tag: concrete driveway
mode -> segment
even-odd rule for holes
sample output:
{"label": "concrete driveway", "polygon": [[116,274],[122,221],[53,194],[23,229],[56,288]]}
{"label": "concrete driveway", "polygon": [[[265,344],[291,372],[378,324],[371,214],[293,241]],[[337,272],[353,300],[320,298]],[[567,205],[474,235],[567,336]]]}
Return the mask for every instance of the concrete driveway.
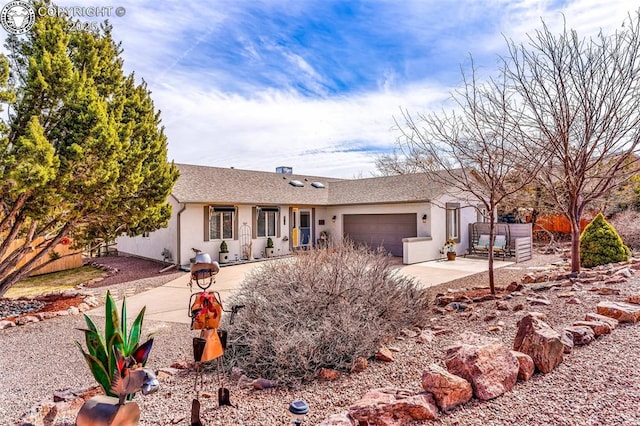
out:
{"label": "concrete driveway", "polygon": [[[145,320],[170,322],[190,324],[188,313],[189,303],[191,292],[189,288],[190,273],[186,273],[175,280],[156,288],[127,297],[127,312],[132,319],[146,305]],[[454,261],[433,261],[410,265],[398,266],[398,273],[411,277],[415,277],[425,287],[433,286],[487,270],[488,263],[486,259],[458,258]],[[224,266],[216,277],[216,282],[209,288],[220,293],[223,304],[234,290],[238,288],[248,272],[259,266],[260,262]],[[100,307],[88,312],[91,316],[104,316],[104,308]],[[509,266],[514,262],[495,261],[495,268]],[[194,283],[193,292],[201,291]]]}

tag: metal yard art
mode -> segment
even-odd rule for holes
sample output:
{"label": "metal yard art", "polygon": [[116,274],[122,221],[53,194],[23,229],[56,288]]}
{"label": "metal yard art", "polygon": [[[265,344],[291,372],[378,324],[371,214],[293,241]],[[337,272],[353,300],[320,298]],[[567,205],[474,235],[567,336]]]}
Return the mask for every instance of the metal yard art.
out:
{"label": "metal yard art", "polygon": [[86,352],[79,342],[76,342],[96,380],[104,390],[105,395],[97,395],[86,401],[81,408],[76,419],[76,426],[138,426],[140,419],[140,409],[137,403],[130,401],[139,390],[144,395],[150,394],[158,390],[159,384],[153,371],[145,366],[153,344],[152,337],[142,344],[139,343],[145,309],[141,310],[128,331],[127,326],[126,301],[123,299],[121,312],[119,316],[115,302],[108,291],[105,306],[105,319],[104,336],[99,330],[91,318],[85,314],[86,329],[81,330],[85,333]]}
{"label": "metal yard art", "polygon": [[[191,415],[191,426],[203,426],[200,416],[201,403],[199,399],[203,381],[203,364],[217,359],[218,399],[218,406],[233,406],[230,400],[230,391],[224,387],[222,358],[226,345],[227,333],[219,328],[222,315],[224,311],[219,293],[208,290],[215,282],[215,277],[220,270],[219,262],[212,262],[209,255],[196,250],[195,263],[191,265],[191,279],[189,284],[192,291],[194,283],[202,290],[191,294],[188,313],[191,320],[191,330],[200,330],[199,336],[193,338],[193,348],[196,370],[196,374],[194,386],[195,396],[192,402]],[[238,312],[239,306],[234,306],[231,311],[232,318]]]}

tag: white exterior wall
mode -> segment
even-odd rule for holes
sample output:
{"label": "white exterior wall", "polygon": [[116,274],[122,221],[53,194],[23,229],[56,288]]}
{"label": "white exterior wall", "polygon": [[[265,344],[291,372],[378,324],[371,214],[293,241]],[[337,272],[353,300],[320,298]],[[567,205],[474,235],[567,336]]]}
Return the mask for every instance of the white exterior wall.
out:
{"label": "white exterior wall", "polygon": [[174,263],[177,261],[177,214],[183,206],[177,202],[171,195],[168,200],[172,207],[172,214],[167,227],[163,228],[151,233],[147,239],[141,236],[133,237],[121,236],[116,239],[117,247],[119,252],[161,261],[163,260],[162,251],[166,248],[171,252]]}

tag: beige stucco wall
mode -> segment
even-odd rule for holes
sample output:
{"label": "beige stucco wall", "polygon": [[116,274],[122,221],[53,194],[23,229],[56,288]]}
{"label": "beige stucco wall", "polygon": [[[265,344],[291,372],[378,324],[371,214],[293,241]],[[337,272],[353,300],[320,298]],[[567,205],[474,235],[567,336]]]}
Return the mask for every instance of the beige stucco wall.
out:
{"label": "beige stucco wall", "polygon": [[[322,231],[328,231],[330,242],[339,243],[343,239],[343,215],[352,214],[388,214],[415,213],[417,222],[417,237],[430,237],[432,240],[421,240],[417,255],[414,249],[411,257],[412,262],[437,259],[443,257],[439,252],[445,241],[446,220],[444,207],[447,202],[457,202],[461,203],[460,220],[460,243],[457,248],[458,254],[465,254],[468,242],[468,223],[476,221],[476,211],[472,208],[463,208],[469,204],[450,197],[442,197],[432,204],[428,202],[374,205],[362,205],[327,207],[316,207],[313,219],[313,239],[315,243]],[[153,259],[162,260],[162,249],[169,248],[176,262],[179,251],[181,265],[188,265],[190,258],[194,257],[193,247],[209,254],[213,260],[218,260],[220,240],[204,241],[204,204],[180,204],[172,197],[168,197],[174,211],[167,227],[151,233],[150,238],[134,237],[136,238],[121,237],[117,239],[119,251]],[[226,240],[228,247],[230,260],[242,259],[240,236],[242,226],[246,224],[252,229],[252,205],[239,205],[237,214],[238,230],[233,240]],[[273,238],[276,256],[289,254],[291,241],[290,229],[289,205],[280,205],[280,238]],[[252,250],[254,259],[263,257],[268,238],[252,238]],[[177,215],[181,210],[180,223],[180,247],[178,251],[178,224]],[[424,214],[428,215],[426,222],[421,221]],[[324,219],[324,225],[319,224]]]}
{"label": "beige stucco wall", "polygon": [[171,195],[168,200],[172,207],[172,215],[166,228],[162,228],[150,234],[149,238],[145,238],[141,236],[131,238],[123,236],[116,238],[118,252],[132,254],[138,256],[163,261],[162,251],[165,248],[169,249],[172,255],[174,263],[177,259],[177,214],[182,207]]}

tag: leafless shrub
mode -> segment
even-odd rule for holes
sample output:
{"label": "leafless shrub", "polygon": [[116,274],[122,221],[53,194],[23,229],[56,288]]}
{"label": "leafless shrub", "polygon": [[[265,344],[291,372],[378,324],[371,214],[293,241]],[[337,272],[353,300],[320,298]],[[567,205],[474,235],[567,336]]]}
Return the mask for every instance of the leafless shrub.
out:
{"label": "leafless shrub", "polygon": [[396,334],[401,328],[424,325],[428,315],[428,297],[415,280],[397,274],[391,267],[390,258],[381,253],[373,253],[364,248],[349,243],[335,247],[300,252],[288,259],[266,262],[247,277],[238,292],[228,304],[244,305],[233,325],[225,324],[229,332],[228,348],[225,353],[226,367],[240,366],[251,376],[275,380],[282,384],[292,384],[312,379],[320,367],[349,371],[355,358],[359,356],[371,357],[380,346]]}
{"label": "leafless shrub", "polygon": [[609,221],[615,228],[625,244],[634,251],[640,250],[640,212],[629,209],[618,213]]}

